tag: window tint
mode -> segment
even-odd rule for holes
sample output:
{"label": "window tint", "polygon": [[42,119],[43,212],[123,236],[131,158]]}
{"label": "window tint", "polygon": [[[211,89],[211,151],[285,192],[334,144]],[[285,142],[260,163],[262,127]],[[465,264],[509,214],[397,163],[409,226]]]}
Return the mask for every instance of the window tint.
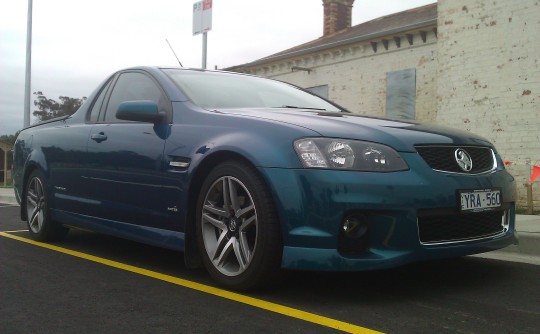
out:
{"label": "window tint", "polygon": [[112,80],[110,80],[101,91],[99,95],[95,101],[89,116],[88,118],[89,122],[96,123],[98,120],[101,108],[107,92]]}
{"label": "window tint", "polygon": [[151,100],[157,103],[160,110],[166,109],[165,105],[166,99],[159,88],[150,77],[138,72],[129,72],[121,74],[114,86],[113,90],[110,96],[106,111],[105,118],[105,122],[124,122],[126,121],[116,119],[116,112],[119,104],[126,101],[147,100]]}

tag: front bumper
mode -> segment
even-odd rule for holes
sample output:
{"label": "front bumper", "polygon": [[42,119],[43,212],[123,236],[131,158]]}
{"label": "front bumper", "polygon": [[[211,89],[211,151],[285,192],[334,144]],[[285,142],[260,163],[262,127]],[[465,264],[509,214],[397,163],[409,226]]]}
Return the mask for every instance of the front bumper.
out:
{"label": "front bumper", "polygon": [[[502,168],[489,174],[472,176],[437,172],[428,167],[416,153],[402,154],[410,167],[409,171],[390,173],[373,173],[330,170],[259,168],[268,182],[275,198],[280,218],[284,243],[282,267],[292,269],[355,271],[396,267],[408,263],[425,260],[456,257],[495,250],[517,243],[517,236],[515,232],[515,205],[516,194],[514,178]],[[461,224],[466,226],[468,217],[478,217],[477,213],[466,216],[460,214],[458,205],[459,191],[473,189],[501,189],[503,205],[499,211],[506,226],[500,232],[447,242],[435,243],[422,243],[419,236],[419,220],[428,213],[445,218],[447,224],[453,222],[447,217],[459,217]],[[367,219],[369,228],[367,247],[360,254],[345,254],[340,248],[340,235],[344,218],[358,213]]]}

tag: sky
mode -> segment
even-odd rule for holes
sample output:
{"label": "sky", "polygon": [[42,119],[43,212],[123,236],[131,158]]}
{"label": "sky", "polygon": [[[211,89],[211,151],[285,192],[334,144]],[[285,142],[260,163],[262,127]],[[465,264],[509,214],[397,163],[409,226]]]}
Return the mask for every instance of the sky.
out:
{"label": "sky", "polygon": [[[168,40],[184,67],[200,68],[202,63],[202,35],[192,36],[193,0],[155,0],[151,1],[131,0],[33,0],[31,92],[41,91],[48,98],[58,100],[59,95],[77,98],[88,96],[109,75],[122,68],[142,65],[177,66],[178,62],[167,44]],[[322,0],[213,0],[212,29],[208,34],[207,68],[220,69],[253,61],[318,38],[323,34],[323,13]],[[23,127],[28,0],[0,0],[0,135],[14,133]],[[353,7],[352,26],[386,15],[436,2],[435,0],[356,0]],[[31,96],[31,111],[35,96]],[[36,121],[32,116],[31,123]]]}

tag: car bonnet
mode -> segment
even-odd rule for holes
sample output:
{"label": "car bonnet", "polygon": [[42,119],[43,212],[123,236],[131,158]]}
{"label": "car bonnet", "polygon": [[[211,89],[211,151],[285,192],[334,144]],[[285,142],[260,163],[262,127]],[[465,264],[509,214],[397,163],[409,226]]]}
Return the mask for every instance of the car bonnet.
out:
{"label": "car bonnet", "polygon": [[431,124],[424,124],[417,122],[368,117],[350,113],[316,111],[305,109],[291,109],[273,108],[269,109],[257,108],[244,108],[240,109],[219,109],[221,113],[239,116],[270,120],[300,126],[314,131],[325,137],[341,138],[361,140],[376,142],[388,145],[399,151],[406,152],[416,152],[415,145],[451,145],[474,146],[492,146],[488,140],[468,132]]}

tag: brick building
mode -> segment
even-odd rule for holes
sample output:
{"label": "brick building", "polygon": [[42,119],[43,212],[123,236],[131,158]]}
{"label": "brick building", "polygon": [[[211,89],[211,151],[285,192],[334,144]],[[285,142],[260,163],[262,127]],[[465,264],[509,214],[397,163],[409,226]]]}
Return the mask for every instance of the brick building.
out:
{"label": "brick building", "polygon": [[[437,3],[386,16],[351,27],[351,16],[354,0],[323,0],[324,16],[324,34],[320,38],[249,63],[227,69],[283,80],[311,90],[340,104],[353,112],[368,115],[438,123],[475,132],[494,142],[504,159],[510,162],[508,168],[517,179],[520,207],[527,205],[527,190],[532,166],[540,164],[540,0],[441,0]],[[540,208],[540,180],[534,184],[532,197],[536,209]]]}

